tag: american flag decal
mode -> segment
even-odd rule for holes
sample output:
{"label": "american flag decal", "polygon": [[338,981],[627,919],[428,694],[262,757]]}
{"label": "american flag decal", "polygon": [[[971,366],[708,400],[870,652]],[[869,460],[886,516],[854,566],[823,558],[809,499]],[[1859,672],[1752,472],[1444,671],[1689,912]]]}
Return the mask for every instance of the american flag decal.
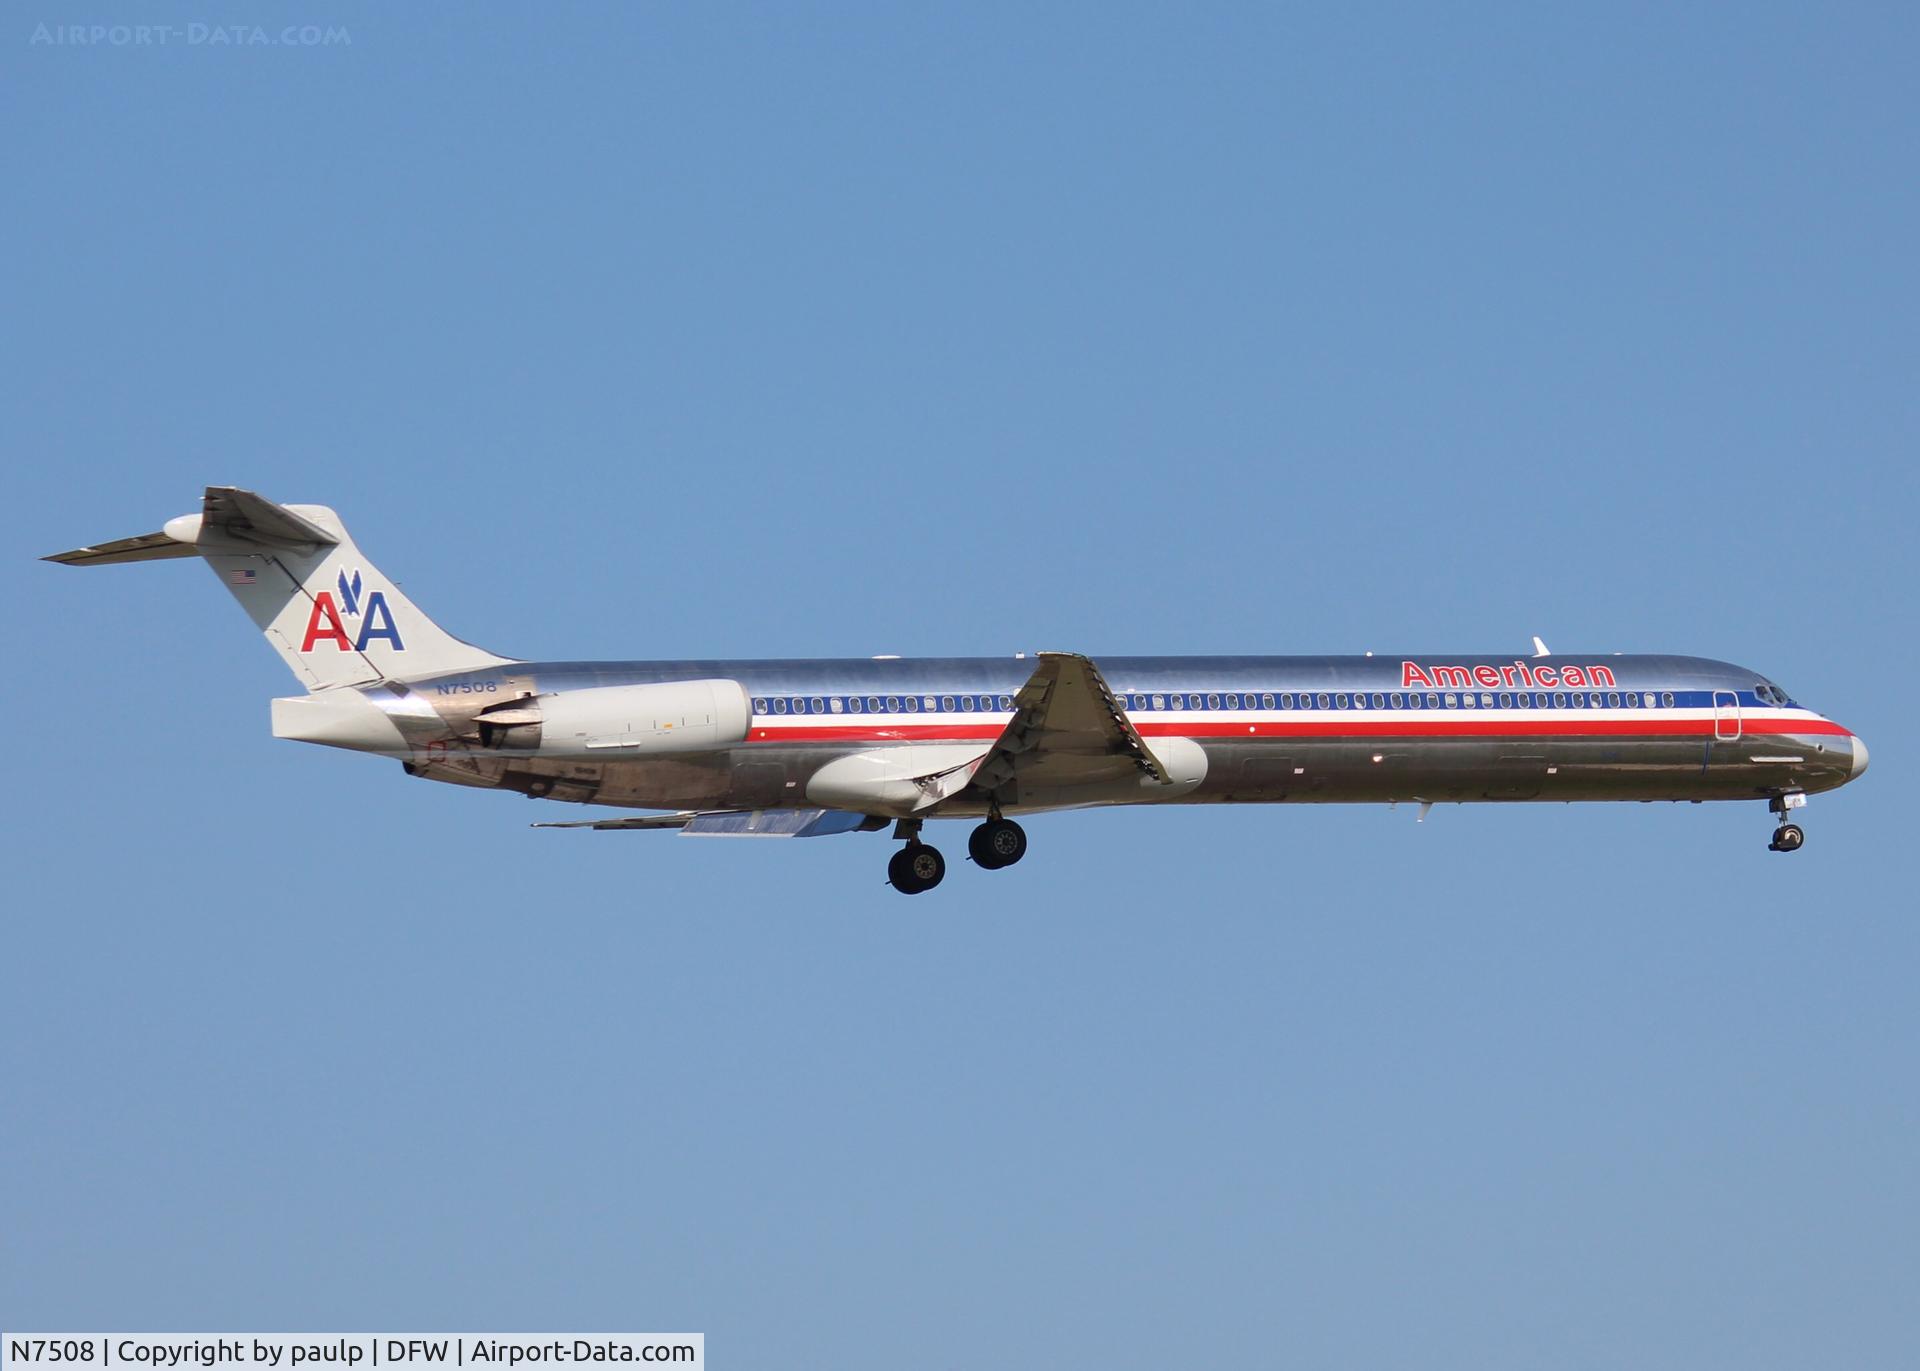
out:
{"label": "american flag decal", "polygon": [[257,570],[249,568],[231,569],[226,574],[226,578],[230,585],[241,587],[250,586],[257,584]]}

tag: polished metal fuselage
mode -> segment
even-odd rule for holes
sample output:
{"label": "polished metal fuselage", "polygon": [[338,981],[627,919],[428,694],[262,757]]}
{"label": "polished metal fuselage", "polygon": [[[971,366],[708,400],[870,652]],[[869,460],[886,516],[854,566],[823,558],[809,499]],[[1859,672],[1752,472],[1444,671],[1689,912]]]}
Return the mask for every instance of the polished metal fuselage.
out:
{"label": "polished metal fuselage", "polygon": [[[1354,657],[1097,657],[1114,695],[1150,748],[1156,736],[1190,738],[1206,751],[1206,779],[1170,803],[1288,803],[1750,799],[1831,789],[1858,774],[1866,752],[1845,728],[1788,700],[1763,676],[1729,663],[1679,656],[1561,655],[1527,664],[1509,656],[1418,655]],[[1012,698],[1033,673],[1032,658],[998,658],[580,663],[519,663],[369,690],[406,735],[411,774],[568,801],[658,809],[759,809],[806,804],[808,781],[819,768],[850,753],[885,747],[991,744],[1009,718]],[[473,723],[480,711],[507,701],[587,688],[712,678],[738,681],[754,701],[746,739],[710,752],[601,760],[506,756],[480,746]],[[1533,668],[1577,664],[1605,685],[1555,689],[1527,684]],[[1480,676],[1471,686],[1410,687],[1408,669],[1436,665]],[[930,812],[933,818],[984,813],[989,797],[964,791]]]}

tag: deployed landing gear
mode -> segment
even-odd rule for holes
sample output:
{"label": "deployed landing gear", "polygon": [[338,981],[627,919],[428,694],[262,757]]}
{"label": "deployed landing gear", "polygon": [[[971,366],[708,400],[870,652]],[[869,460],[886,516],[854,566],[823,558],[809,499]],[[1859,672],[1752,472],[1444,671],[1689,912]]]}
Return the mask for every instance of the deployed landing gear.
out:
{"label": "deployed landing gear", "polygon": [[1796,793],[1773,797],[1769,804],[1769,811],[1779,816],[1780,821],[1768,846],[1772,852],[1795,852],[1804,844],[1805,836],[1803,829],[1797,824],[1788,821],[1786,816],[1790,810],[1804,807],[1807,797],[1803,794]]}
{"label": "deployed landing gear", "polygon": [[1001,869],[1017,862],[1024,856],[1027,848],[1027,840],[1022,827],[1009,820],[994,817],[975,828],[968,839],[969,855],[976,865],[989,870]]}
{"label": "deployed landing gear", "polygon": [[915,837],[889,861],[888,872],[890,884],[903,894],[919,894],[931,889],[940,883],[945,873],[945,860],[937,849],[922,843]]}

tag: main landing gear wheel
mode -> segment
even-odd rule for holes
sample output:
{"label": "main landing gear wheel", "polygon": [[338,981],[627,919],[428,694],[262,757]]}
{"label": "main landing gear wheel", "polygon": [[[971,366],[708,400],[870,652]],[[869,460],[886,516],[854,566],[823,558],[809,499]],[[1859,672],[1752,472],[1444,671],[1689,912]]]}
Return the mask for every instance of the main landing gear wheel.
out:
{"label": "main landing gear wheel", "polygon": [[1027,839],[1022,828],[1011,820],[991,819],[975,828],[968,839],[969,855],[976,865],[988,870],[1000,869],[1018,862],[1024,855],[1027,848]]}
{"label": "main landing gear wheel", "polygon": [[894,855],[888,866],[889,883],[903,894],[919,894],[931,889],[940,883],[945,873],[945,860],[937,849],[914,840]]}

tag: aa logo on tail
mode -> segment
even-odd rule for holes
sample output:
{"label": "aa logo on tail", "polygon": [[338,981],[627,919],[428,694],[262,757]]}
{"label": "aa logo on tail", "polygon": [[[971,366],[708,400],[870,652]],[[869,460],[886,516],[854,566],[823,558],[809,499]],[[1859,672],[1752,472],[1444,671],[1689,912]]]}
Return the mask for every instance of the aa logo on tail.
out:
{"label": "aa logo on tail", "polygon": [[[335,584],[340,595],[337,604],[333,591],[320,591],[314,597],[301,651],[310,653],[319,642],[332,642],[339,651],[364,651],[371,641],[386,640],[396,652],[405,649],[382,591],[373,589],[362,602],[363,586],[361,569],[355,567],[350,576],[343,568]],[[359,619],[358,638],[350,636],[342,619]]]}

